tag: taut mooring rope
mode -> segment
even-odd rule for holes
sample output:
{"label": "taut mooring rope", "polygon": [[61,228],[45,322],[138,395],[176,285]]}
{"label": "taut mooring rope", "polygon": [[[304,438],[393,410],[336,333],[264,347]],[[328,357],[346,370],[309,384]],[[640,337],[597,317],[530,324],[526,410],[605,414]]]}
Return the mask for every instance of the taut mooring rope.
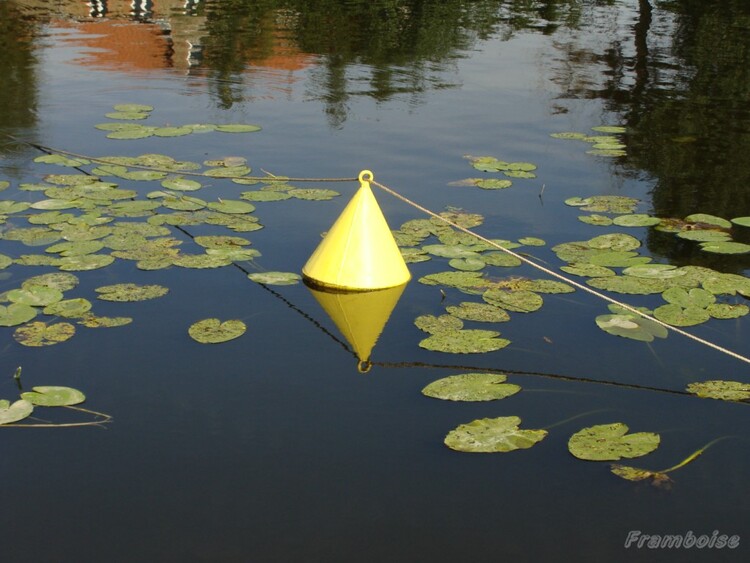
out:
{"label": "taut mooring rope", "polygon": [[515,252],[460,225],[424,207],[400,194],[394,190],[372,179],[370,182],[391,195],[424,213],[476,238],[481,241],[518,259],[530,266],[581,290],[616,305],[653,322],[667,329],[750,365],[750,358],[689,333],[679,328],[663,322],[631,306],[599,292],[587,286],[570,279]]}

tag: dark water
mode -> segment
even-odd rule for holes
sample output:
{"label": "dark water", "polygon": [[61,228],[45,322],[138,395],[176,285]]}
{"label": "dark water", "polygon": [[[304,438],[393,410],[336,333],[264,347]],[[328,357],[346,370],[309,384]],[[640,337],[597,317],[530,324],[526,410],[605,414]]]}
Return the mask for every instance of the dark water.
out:
{"label": "dark water", "polygon": [[[449,269],[443,258],[411,265],[412,279],[372,353],[373,369],[363,376],[348,345],[304,285],[264,287],[249,281],[241,268],[138,270],[130,260],[82,273],[74,296],[94,299],[96,287],[123,282],[167,285],[168,296],[143,303],[94,303],[98,315],[134,317],[128,327],[79,331],[69,342],[42,348],[20,346],[9,327],[1,330],[0,397],[14,399],[18,392],[11,375],[21,365],[24,387],[65,384],[85,391],[87,407],[114,416],[107,428],[2,429],[0,549],[8,562],[231,561],[251,562],[656,561],[746,561],[750,510],[747,405],[691,398],[681,392],[688,383],[710,379],[749,380],[748,365],[674,334],[648,345],[603,333],[593,321],[607,306],[583,292],[545,296],[545,307],[534,315],[516,315],[499,329],[513,344],[492,354],[450,355],[421,349],[414,317],[442,312],[468,296],[417,283],[417,277]],[[478,232],[490,238],[542,237],[547,245],[523,248],[556,270],[562,264],[550,247],[624,229],[586,225],[564,199],[605,193],[641,198],[639,211],[669,218],[704,212],[728,218],[750,215],[750,9],[745,1],[518,1],[323,1],[86,3],[0,2],[0,123],[3,132],[32,143],[92,156],[160,153],[195,162],[241,155],[258,171],[298,177],[351,177],[367,167],[379,181],[438,212],[450,205],[486,216]],[[293,200],[256,204],[263,230],[244,234],[263,255],[244,269],[298,272],[357,186],[353,183],[324,185],[343,194],[329,202]],[[575,459],[567,452],[567,438],[582,427],[616,421],[663,436],[659,449],[632,465],[653,469],[670,467],[715,438],[729,436],[679,472],[670,491],[620,480],[604,464]],[[210,134],[116,142],[94,128],[117,103],[152,104],[154,124],[258,122],[264,130],[250,135]],[[446,432],[471,419],[519,415],[525,428],[550,428],[549,437],[532,449],[495,455],[459,454],[442,445]],[[440,377],[476,369],[507,371],[523,392],[493,403],[449,403],[424,398],[420,389]],[[659,262],[702,265],[747,276],[748,257],[708,255],[670,235],[643,228],[629,230]],[[34,202],[42,196],[17,186],[70,170],[33,162],[42,152],[9,139],[2,149],[2,178],[11,182],[2,199]],[[497,192],[450,185],[478,175],[463,155],[486,155],[538,164],[537,177]],[[737,550],[624,549],[630,530],[651,534],[738,534],[742,539]],[[626,125],[626,157],[608,159],[585,154],[586,144],[550,138],[551,132],[588,130],[601,123]],[[244,319],[249,329],[241,338],[219,345],[200,345],[186,335],[190,324],[207,317]],[[708,322],[689,331],[747,356],[747,319]],[[422,214],[382,192],[375,193],[392,227]],[[3,292],[54,268],[13,265],[4,270]],[[186,252],[202,252],[190,237],[228,231],[205,226],[172,230]],[[203,198],[236,198],[246,187],[217,179]],[[43,251],[3,239],[0,251],[10,256]],[[146,193],[159,185],[123,181],[120,186]],[[656,298],[625,296],[632,304],[655,306]],[[516,275],[541,277],[528,267]]]}

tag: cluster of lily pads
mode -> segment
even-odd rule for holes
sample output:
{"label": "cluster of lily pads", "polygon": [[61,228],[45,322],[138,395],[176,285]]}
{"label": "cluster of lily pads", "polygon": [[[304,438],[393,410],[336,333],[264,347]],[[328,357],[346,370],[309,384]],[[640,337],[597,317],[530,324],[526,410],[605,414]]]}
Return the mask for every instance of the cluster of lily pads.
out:
{"label": "cluster of lily pads", "polygon": [[513,162],[503,161],[491,156],[473,156],[467,155],[466,157],[470,162],[473,168],[482,172],[497,173],[502,173],[505,178],[470,178],[451,183],[451,185],[458,186],[475,186],[487,190],[495,190],[508,188],[512,186],[514,182],[507,178],[520,179],[532,179],[537,177],[533,171],[538,168],[535,164],[527,162]]}
{"label": "cluster of lily pads", "polygon": [[[750,245],[732,240],[732,229],[750,227],[750,217],[744,216],[727,219],[704,213],[691,214],[682,219],[676,218],[660,218],[647,214],[634,212],[639,203],[637,199],[625,196],[609,196],[574,197],[564,200],[566,204],[592,213],[577,218],[584,223],[599,226],[640,227],[652,227],[658,231],[672,233],[681,239],[697,243],[702,251],[714,254],[744,254],[750,252]],[[616,215],[612,217],[601,213],[606,213]]]}
{"label": "cluster of lily pads", "polygon": [[620,136],[627,132],[626,127],[611,125],[601,125],[590,128],[598,134],[575,132],[567,132],[551,133],[552,137],[558,139],[574,140],[589,143],[591,147],[585,152],[588,154],[605,157],[617,157],[626,156],[626,146],[622,141]]}
{"label": "cluster of lily pads", "polygon": [[132,122],[148,119],[154,109],[152,106],[140,104],[119,104],[114,106],[114,112],[109,112],[104,116],[117,121],[102,123],[95,126],[99,130],[108,131],[107,138],[125,140],[141,139],[154,136],[161,137],[175,137],[198,133],[220,132],[229,133],[244,133],[260,131],[261,127],[257,125],[247,124],[216,124],[198,123],[175,126],[171,125],[163,126],[147,126]]}
{"label": "cluster of lily pads", "polygon": [[[20,183],[19,190],[30,195],[23,201],[5,199],[0,202],[1,239],[21,243],[23,249],[14,256],[0,253],[0,270],[13,265],[57,268],[62,273],[34,276],[0,295],[0,326],[18,326],[14,335],[18,342],[30,346],[50,345],[67,340],[75,334],[75,326],[69,322],[30,322],[41,313],[56,319],[62,317],[87,327],[118,326],[132,322],[128,317],[109,318],[93,315],[91,302],[84,298],[62,296],[78,285],[78,278],[70,273],[104,268],[119,260],[133,261],[140,270],[158,270],[172,267],[193,268],[217,268],[252,260],[261,255],[246,237],[235,235],[210,235],[189,237],[202,252],[185,252],[180,249],[184,241],[174,235],[172,227],[179,227],[183,234],[187,226],[223,227],[235,233],[249,233],[263,227],[254,213],[254,202],[283,200],[293,198],[304,200],[330,200],[339,193],[329,189],[303,189],[290,184],[286,178],[268,175],[260,178],[248,177],[252,170],[243,157],[231,157],[199,163],[177,160],[167,155],[147,154],[136,157],[110,156],[92,159],[69,153],[50,153],[34,159],[37,163],[74,168],[76,173],[50,173],[40,183]],[[99,299],[114,301],[133,301],[153,298],[168,292],[167,288],[153,285],[119,284],[97,290]],[[238,199],[196,198],[198,189],[210,193],[211,183],[230,180],[239,185],[257,187],[240,193]],[[297,283],[299,275],[283,272],[256,272],[248,276],[256,282],[269,284]],[[109,117],[119,119],[144,119],[151,113],[151,106],[119,105]],[[258,126],[220,125],[209,129],[228,132],[256,131]],[[159,182],[158,189],[142,190],[139,184]],[[10,187],[10,181],[0,181],[0,191]],[[42,246],[45,252],[32,252]]]}
{"label": "cluster of lily pads", "polygon": [[[543,440],[549,433],[547,429],[520,429],[521,418],[517,416],[500,416],[502,417],[477,419],[459,426],[449,432],[444,439],[444,444],[455,451],[471,453],[501,453],[530,448]],[[644,456],[656,450],[662,438],[654,432],[629,433],[628,425],[621,422],[615,422],[587,427],[572,434],[568,441],[568,450],[575,458],[591,461],[616,461]],[[484,372],[459,374],[442,378],[429,384],[422,389],[422,394],[430,398],[458,402],[472,402],[501,400],[519,393],[522,389],[519,385],[508,383],[506,374]],[[617,464],[611,464],[611,473],[631,481],[649,480],[656,485],[667,485],[671,480],[666,474],[686,465],[695,459],[709,447],[710,443],[673,467],[657,471],[643,469]],[[709,382],[716,388],[731,387],[717,382]],[[746,398],[750,398],[750,386],[745,386]]]}
{"label": "cluster of lily pads", "polygon": [[[446,307],[446,313],[438,316],[428,314],[419,316],[415,321],[417,328],[431,335],[420,342],[420,347],[430,350],[451,353],[480,353],[498,350],[508,345],[510,341],[500,337],[500,331],[464,328],[465,322],[498,323],[510,320],[510,313],[529,313],[540,309],[543,304],[543,294],[567,293],[574,291],[572,287],[559,281],[508,276],[503,278],[498,276],[504,269],[520,266],[523,262],[517,257],[497,249],[496,244],[506,249],[515,249],[523,246],[536,247],[545,245],[544,240],[534,237],[524,237],[515,242],[507,240],[494,240],[489,244],[467,233],[456,230],[438,218],[406,221],[393,235],[406,262],[421,262],[436,258],[448,259],[448,264],[453,270],[428,274],[418,279],[420,283],[454,289],[471,296],[481,296],[482,302],[468,300]],[[462,227],[470,228],[483,224],[482,215],[457,211],[445,211],[441,216]],[[440,244],[433,243],[435,237]]]}

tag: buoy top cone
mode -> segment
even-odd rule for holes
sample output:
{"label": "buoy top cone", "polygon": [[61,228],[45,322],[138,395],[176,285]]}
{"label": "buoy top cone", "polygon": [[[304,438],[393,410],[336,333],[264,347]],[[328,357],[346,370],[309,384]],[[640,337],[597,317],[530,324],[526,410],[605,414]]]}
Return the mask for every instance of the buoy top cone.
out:
{"label": "buoy top cone", "polygon": [[359,175],[360,187],[302,269],[303,275],[314,284],[335,289],[357,291],[391,288],[405,283],[412,277],[368,183],[373,177],[372,171],[364,170]]}

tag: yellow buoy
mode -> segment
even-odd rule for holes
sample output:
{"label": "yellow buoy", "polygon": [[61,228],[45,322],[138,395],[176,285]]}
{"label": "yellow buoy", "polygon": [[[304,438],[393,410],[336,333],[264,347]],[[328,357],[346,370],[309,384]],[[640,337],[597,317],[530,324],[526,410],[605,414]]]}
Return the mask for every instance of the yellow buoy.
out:
{"label": "yellow buoy", "polygon": [[311,283],[324,287],[353,291],[382,289],[405,284],[411,276],[393,236],[372,192],[369,183],[373,178],[372,172],[365,170],[359,174],[360,188],[335,222],[302,269],[303,274]]}
{"label": "yellow buoy", "polygon": [[402,293],[407,284],[380,290],[351,292],[307,286],[317,301],[329,316],[350,345],[360,362],[359,369],[364,372],[369,369],[369,362],[371,353]]}

